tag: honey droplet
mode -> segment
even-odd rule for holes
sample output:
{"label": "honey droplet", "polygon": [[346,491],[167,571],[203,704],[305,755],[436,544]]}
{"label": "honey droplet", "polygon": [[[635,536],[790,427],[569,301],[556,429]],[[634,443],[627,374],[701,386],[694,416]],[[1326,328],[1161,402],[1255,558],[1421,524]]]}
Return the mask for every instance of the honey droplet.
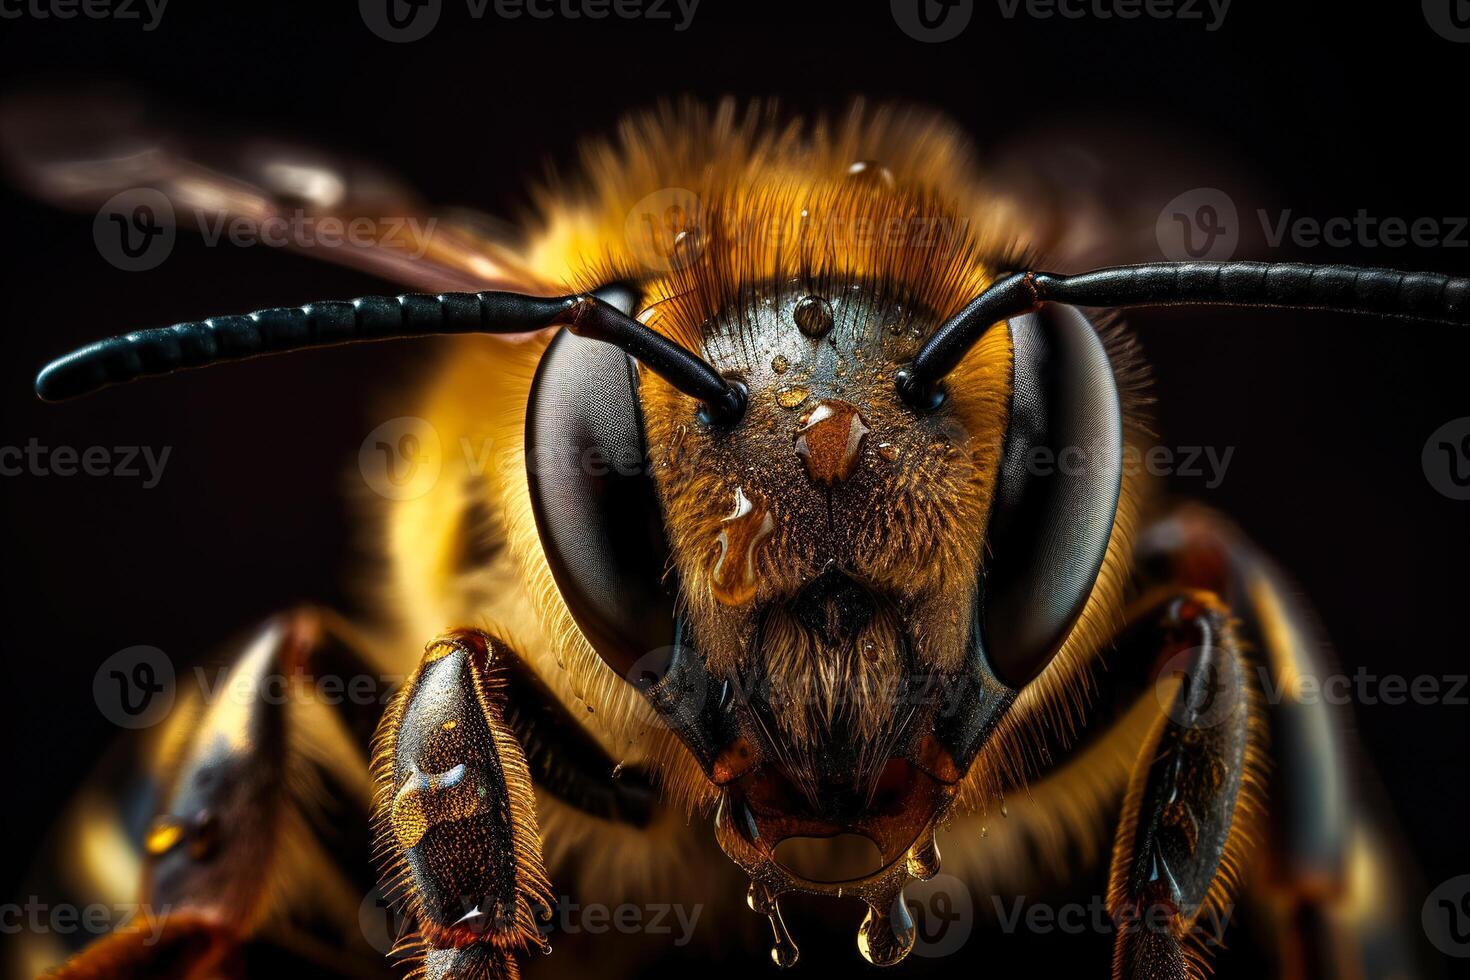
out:
{"label": "honey droplet", "polygon": [[784,373],[788,370],[790,363],[788,359],[783,355],[776,355],[772,361],[771,366],[774,371],[779,374]]}
{"label": "honey droplet", "polygon": [[910,874],[921,880],[929,880],[939,873],[941,859],[932,827],[925,838],[915,844],[907,856],[907,865]]}
{"label": "honey droplet", "polygon": [[881,458],[888,462],[895,462],[899,456],[899,452],[896,446],[890,443],[883,443],[878,446],[878,452]]}
{"label": "honey droplet", "polygon": [[161,855],[173,849],[183,838],[184,830],[182,823],[173,817],[161,816],[154,821],[145,838],[145,848],[148,854],[155,856]]}
{"label": "honey droplet", "polygon": [[776,398],[778,404],[782,409],[794,410],[804,403],[810,395],[810,391],[807,387],[798,385],[778,387]]}
{"label": "honey droplet", "polygon": [[737,486],[734,509],[723,521],[717,540],[717,555],[711,574],[712,595],[726,606],[742,606],[753,598],[757,589],[757,556],[759,547],[774,530],[774,521],[769,511],[755,504]]}
{"label": "honey droplet", "polygon": [[917,932],[901,888],[890,897],[870,899],[869,911],[859,929],[858,948],[868,963],[882,967],[894,965],[903,960],[913,948]]}
{"label": "honey droplet", "polygon": [[834,320],[830,306],[825,299],[815,296],[806,296],[797,302],[793,311],[793,318],[799,330],[806,336],[814,338],[825,336],[833,328]]}
{"label": "honey droplet", "polygon": [[860,457],[862,443],[870,430],[854,405],[840,400],[824,400],[802,418],[795,440],[795,451],[805,465],[808,475],[814,482],[829,486],[845,481],[851,476]]}

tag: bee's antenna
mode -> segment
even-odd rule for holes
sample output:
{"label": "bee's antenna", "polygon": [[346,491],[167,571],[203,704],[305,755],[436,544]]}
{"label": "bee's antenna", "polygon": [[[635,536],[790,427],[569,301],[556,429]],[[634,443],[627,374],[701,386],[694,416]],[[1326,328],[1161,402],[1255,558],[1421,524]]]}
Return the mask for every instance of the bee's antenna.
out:
{"label": "bee's antenna", "polygon": [[626,291],[604,291],[607,300],[594,295],[538,297],[506,292],[415,294],[312,303],[301,307],[269,309],[242,315],[222,316],[120,335],[88,345],[49,363],[39,374],[34,385],[38,396],[50,402],[75,397],[111,385],[217,363],[297,350],[444,334],[501,334],[527,332],[563,325],[573,332],[616,345],[683,392],[705,403],[713,417],[729,421],[744,412],[744,390],[721,377],[707,362],[609,303],[626,304]]}
{"label": "bee's antenna", "polygon": [[1405,317],[1470,326],[1470,278],[1345,266],[1247,262],[1173,262],[1111,267],[1070,276],[1041,272],[1016,273],[1000,279],[937,330],[896,378],[902,395],[912,406],[931,407],[937,403],[936,383],[952,370],[993,323],[1033,311],[1048,301],[1080,306],[1121,308],[1144,306],[1211,305],[1308,309]]}

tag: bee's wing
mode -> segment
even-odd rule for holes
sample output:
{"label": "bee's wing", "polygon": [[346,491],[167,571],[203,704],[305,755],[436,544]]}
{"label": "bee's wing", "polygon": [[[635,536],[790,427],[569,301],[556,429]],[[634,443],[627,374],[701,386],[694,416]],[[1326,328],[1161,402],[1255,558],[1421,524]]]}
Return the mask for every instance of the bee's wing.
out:
{"label": "bee's wing", "polygon": [[1027,245],[1042,268],[1061,273],[1075,273],[1105,266],[1187,258],[1177,250],[1179,212],[1217,206],[1234,225],[1235,258],[1246,258],[1262,249],[1255,230],[1240,223],[1250,213],[1246,203],[1262,199],[1260,184],[1244,163],[1233,159],[1224,147],[1169,139],[1125,121],[1050,124],[1015,137],[986,154],[986,186],[1023,216]]}
{"label": "bee's wing", "polygon": [[0,151],[15,181],[46,201],[77,210],[98,210],[119,194],[140,189],[157,190],[169,200],[176,225],[214,235],[241,219],[247,229],[273,228],[271,240],[319,258],[349,266],[416,290],[432,292],[498,289],[550,294],[559,290],[535,275],[510,246],[514,233],[485,216],[463,210],[432,216],[415,194],[392,177],[363,164],[272,141],[245,139],[213,141],[156,124],[139,100],[125,96],[29,95],[8,100],[0,109]]}

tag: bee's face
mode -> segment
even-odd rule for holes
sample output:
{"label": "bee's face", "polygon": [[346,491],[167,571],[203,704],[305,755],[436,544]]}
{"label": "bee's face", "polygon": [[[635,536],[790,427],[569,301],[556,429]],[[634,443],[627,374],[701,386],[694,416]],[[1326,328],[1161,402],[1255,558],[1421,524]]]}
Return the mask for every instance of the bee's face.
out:
{"label": "bee's face", "polygon": [[895,307],[860,283],[817,292],[798,287],[761,289],[706,328],[706,352],[716,367],[748,387],[748,411],[733,427],[708,424],[689,401],[650,376],[642,386],[645,427],[688,624],[711,675],[743,692],[743,736],[715,763],[715,779],[743,797],[770,836],[821,835],[856,829],[884,838],[883,816],[902,816],[905,824],[930,816],[956,774],[929,744],[934,724],[928,683],[961,669],[972,632],[972,609],[1009,403],[1010,351],[1003,331],[975,352],[955,393],[937,413],[919,414],[899,400],[892,378],[934,324],[927,311]]}

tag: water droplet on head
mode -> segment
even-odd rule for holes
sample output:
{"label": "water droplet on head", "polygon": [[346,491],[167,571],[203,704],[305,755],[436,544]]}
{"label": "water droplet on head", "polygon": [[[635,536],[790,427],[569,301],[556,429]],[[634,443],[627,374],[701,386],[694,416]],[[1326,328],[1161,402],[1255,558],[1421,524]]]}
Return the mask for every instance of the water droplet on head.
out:
{"label": "water droplet on head", "polygon": [[845,481],[851,476],[861,456],[862,443],[870,430],[856,407],[849,402],[838,400],[824,400],[803,417],[795,439],[795,452],[802,460],[809,476],[814,482],[829,486]]}
{"label": "water droplet on head", "polygon": [[714,565],[711,571],[711,592],[717,600],[727,606],[743,605],[754,597],[757,587],[757,558],[759,548],[774,530],[774,521],[770,512],[747,498],[742,488],[736,487],[733,511],[722,521],[716,543],[717,551]]}
{"label": "water droplet on head", "polygon": [[779,374],[786,372],[790,365],[789,360],[783,355],[776,355],[771,363],[772,370]]}
{"label": "water droplet on head", "polygon": [[826,300],[816,296],[806,296],[797,302],[793,310],[793,318],[799,330],[806,336],[814,338],[825,336],[833,328],[834,322],[832,311]]}
{"label": "water droplet on head", "polygon": [[801,406],[810,396],[810,391],[807,387],[800,385],[791,385],[778,388],[776,392],[776,401],[781,408],[788,410],[793,410]]}

